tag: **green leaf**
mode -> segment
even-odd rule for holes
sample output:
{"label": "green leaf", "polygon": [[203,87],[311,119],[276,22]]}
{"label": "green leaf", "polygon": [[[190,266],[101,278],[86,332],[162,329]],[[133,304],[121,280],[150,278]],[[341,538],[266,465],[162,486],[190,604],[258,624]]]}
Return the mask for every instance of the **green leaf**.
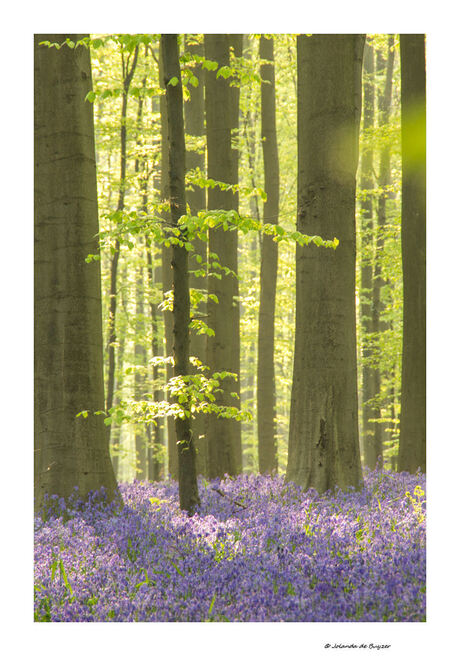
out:
{"label": "green leaf", "polygon": [[70,594],[70,596],[73,596],[73,591],[68,579],[64,566],[62,559],[59,559],[59,565],[60,571],[64,584],[64,585]]}
{"label": "green leaf", "polygon": [[174,76],[169,80],[168,85],[175,86],[179,83],[179,82],[178,78]]}
{"label": "green leaf", "polygon": [[85,100],[86,100],[90,102],[94,102],[96,98],[96,93],[93,91],[89,91],[91,92],[88,92],[85,98]]}
{"label": "green leaf", "polygon": [[219,78],[221,76],[225,79],[229,78],[232,74],[232,69],[228,66],[222,66],[218,71],[215,78]]}
{"label": "green leaf", "polygon": [[203,68],[204,68],[207,70],[215,70],[218,68],[218,64],[216,61],[208,60],[204,60],[202,63]]}
{"label": "green leaf", "polygon": [[53,582],[55,574],[57,567],[57,562],[58,561],[54,560],[51,566],[51,582]]}
{"label": "green leaf", "polygon": [[211,601],[208,611],[208,618],[211,615],[212,611],[216,598],[216,593],[214,593],[214,594]]}

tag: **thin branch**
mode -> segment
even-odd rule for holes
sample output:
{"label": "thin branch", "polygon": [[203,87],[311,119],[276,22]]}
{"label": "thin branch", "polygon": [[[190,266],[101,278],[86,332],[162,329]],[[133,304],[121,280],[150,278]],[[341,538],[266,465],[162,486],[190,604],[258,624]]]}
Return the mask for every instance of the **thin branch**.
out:
{"label": "thin branch", "polygon": [[218,488],[212,487],[211,489],[213,490],[223,497],[227,497],[236,505],[244,509],[246,509],[249,507],[234,499]]}

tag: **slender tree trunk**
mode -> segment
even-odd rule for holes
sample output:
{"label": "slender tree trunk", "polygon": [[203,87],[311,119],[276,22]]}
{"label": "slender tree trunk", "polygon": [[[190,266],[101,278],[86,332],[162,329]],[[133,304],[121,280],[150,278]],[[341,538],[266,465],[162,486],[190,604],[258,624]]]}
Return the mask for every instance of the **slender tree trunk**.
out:
{"label": "slender tree trunk", "polygon": [[401,69],[402,177],[402,227],[401,231],[402,249],[404,306],[403,311],[403,342],[400,437],[398,471],[414,472],[420,467],[422,471],[426,471],[426,143],[425,36],[421,34],[400,34]]}
{"label": "slender tree trunk", "polygon": [[[162,95],[160,99],[161,129],[161,201],[169,199],[169,173],[168,128],[166,96]],[[168,439],[168,470],[171,477],[177,480],[178,474],[177,448],[173,416],[166,419]],[[162,273],[163,295],[172,290],[173,281],[172,260],[172,252],[170,248],[163,246],[162,253]],[[173,319],[171,311],[164,311],[165,342],[165,357],[171,357],[173,352]],[[159,60],[160,87],[164,88],[164,66],[162,49],[160,47]],[[169,381],[173,375],[173,366],[169,362],[166,366],[166,377]],[[167,214],[162,214],[165,221],[169,220]],[[167,401],[171,400],[168,392]]]}
{"label": "slender tree trunk", "polygon": [[[196,66],[193,70],[195,76],[198,80],[198,85],[189,87],[190,96],[188,102],[184,104],[185,126],[186,133],[194,137],[204,137],[205,133],[204,118],[204,72],[201,66]],[[202,413],[192,420],[192,431],[194,435],[197,452],[197,473],[207,476],[207,441],[205,437],[205,418]],[[206,190],[198,186],[194,186],[186,191],[186,200],[192,215],[206,209]],[[192,331],[190,348],[191,354],[204,363],[206,359],[206,336]],[[186,169],[190,170],[198,167],[201,171],[205,172],[205,153],[187,147],[186,154]],[[197,268],[207,268],[207,244],[199,239],[193,241],[194,254],[201,258],[201,264],[196,264]],[[204,56],[204,48],[202,44],[191,44],[186,46],[187,51],[195,55]],[[200,289],[207,292],[207,278],[198,278],[192,277],[189,284],[196,288],[198,279]],[[199,313],[206,314],[206,304],[201,304],[197,309]]]}
{"label": "slender tree trunk", "polygon": [[[257,394],[257,360],[256,349],[257,337],[254,329],[249,328],[247,336],[247,346],[241,349],[241,388],[240,399],[254,419],[250,419],[242,423],[243,444],[245,448],[242,455],[242,463],[243,471],[258,471],[257,456],[258,443],[257,436],[257,421],[253,421],[257,416],[256,400]],[[256,175],[258,152],[256,145],[260,144],[260,137],[256,133],[259,115],[257,108],[254,109],[253,91],[250,86],[247,91],[246,108],[245,112],[240,111],[242,137],[244,138],[250,185],[254,188],[261,186],[257,183]],[[259,249],[261,245],[261,235],[255,233],[247,236],[247,250],[243,256],[251,264],[247,270],[256,285],[256,279],[259,272]],[[252,45],[248,35],[243,35],[243,55],[252,66],[254,61]],[[252,195],[249,200],[249,207],[251,216],[260,222],[259,199],[257,195]],[[245,312],[244,306],[240,306],[240,326],[245,322],[244,316]],[[255,326],[255,319],[251,317],[245,321],[247,325]]]}
{"label": "slender tree trunk", "polygon": [[[158,481],[162,480],[164,474],[162,463],[162,454],[164,442],[164,417],[158,417],[153,428],[153,443],[149,452],[150,454],[148,461],[149,471],[148,476],[149,480]],[[149,303],[151,320],[152,332],[151,350],[153,358],[163,356],[164,350],[159,327],[159,319],[156,307],[156,303],[151,299]],[[162,266],[158,267],[154,267],[151,246],[148,239],[146,239],[146,246],[148,270],[148,275],[150,287],[150,293],[153,294],[155,289],[162,284],[161,276]],[[159,385],[160,375],[160,371],[158,366],[154,364],[152,373],[153,375],[153,400],[157,403],[163,399],[163,393]]]}
{"label": "slender tree trunk", "polygon": [[[151,346],[152,357],[164,357],[163,331],[162,326],[164,324],[163,315],[158,312],[155,294],[157,289],[162,289],[162,279],[163,257],[160,251],[159,264],[155,262],[153,247],[150,240],[147,236],[145,242],[147,258],[147,269],[150,289],[149,300],[152,333]],[[165,417],[158,417],[153,427],[153,442],[151,442],[152,436],[148,439],[150,445],[148,463],[148,478],[152,481],[161,481],[164,477],[165,421]],[[153,384],[153,399],[157,404],[164,399],[164,394],[160,380],[160,367],[155,363],[152,368]],[[155,198],[161,198],[161,179],[153,173],[153,183]],[[152,102],[152,111],[160,111],[160,104],[158,98],[153,97]],[[147,211],[147,186],[144,187],[143,208]]]}
{"label": "slender tree trunk", "polygon": [[[208,161],[208,177],[231,184],[238,183],[238,152],[232,148],[232,130],[238,126],[238,101],[237,88],[230,89],[229,80],[216,76],[216,71],[207,71],[205,100]],[[221,280],[215,277],[209,277],[208,285],[210,294],[218,296],[219,303],[208,302],[208,326],[214,330],[215,336],[207,340],[207,363],[212,372],[224,370],[239,374],[239,321],[238,284],[236,277],[223,275]],[[210,478],[221,477],[225,474],[236,475],[242,471],[241,425],[234,420],[219,418],[214,415],[208,415],[207,425],[208,453],[208,473]],[[237,254],[237,231],[225,231],[214,228],[209,235],[209,251],[218,255],[220,264],[236,273],[238,269]],[[230,38],[226,34],[211,35],[205,34],[205,58],[218,62],[219,68],[230,64]],[[208,209],[238,210],[238,197],[230,191],[224,191],[216,187],[208,190]],[[221,382],[224,392],[220,400],[225,406],[238,404],[232,393],[239,394],[239,384],[228,378]],[[233,34],[233,40],[240,44],[235,50],[236,54],[241,51],[241,36]]]}
{"label": "slender tree trunk", "polygon": [[[229,279],[233,286],[233,298],[231,318],[232,332],[233,369],[237,375],[237,380],[232,382],[233,392],[236,396],[232,397],[233,405],[240,409],[240,393],[241,389],[240,376],[241,345],[240,340],[240,309],[238,273],[238,231],[236,231],[236,246],[233,253],[236,277]],[[232,134],[232,140],[238,140],[239,136],[240,100],[240,88],[238,84],[230,87],[230,122]],[[242,435],[241,422],[233,420],[232,431],[232,439],[234,444],[237,474],[242,473]],[[231,178],[232,184],[239,184],[239,150],[238,143],[232,144],[232,165]],[[243,34],[230,34],[229,39],[229,46],[235,58],[242,58]],[[233,193],[233,208],[237,213],[239,210],[239,193]]]}
{"label": "slender tree trunk", "polygon": [[[93,106],[84,99],[92,87],[90,56],[86,47],[53,49],[38,45],[41,41],[62,42],[68,37],[75,42],[87,35],[37,34],[34,38],[35,72],[34,98],[35,106],[35,207],[34,217],[35,239],[34,268],[35,290],[35,323],[34,327],[35,357],[35,509],[43,507],[45,495],[71,496],[76,485],[82,497],[104,486],[110,499],[116,495],[117,489],[102,415],[93,414],[104,409],[104,398],[100,261],[86,263],[85,259],[90,253],[98,255],[98,217],[93,112]],[[76,415],[86,410],[87,418]]]}
{"label": "slender tree trunk", "polygon": [[[373,402],[375,395],[374,375],[372,367],[366,362],[372,356],[372,349],[369,343],[369,335],[372,331],[372,311],[373,237],[374,232],[373,209],[373,193],[374,185],[373,178],[374,156],[373,148],[369,147],[362,153],[360,186],[363,194],[361,205],[361,272],[360,313],[364,363],[362,369],[362,442],[365,465],[372,468],[375,466],[375,461],[373,445],[374,434],[376,413]],[[374,51],[372,45],[366,44],[364,49],[363,68],[364,72],[363,109],[363,118],[362,127],[363,131],[373,128],[375,99],[374,88]]]}
{"label": "slender tree trunk", "polygon": [[[252,91],[250,86],[248,92],[250,96],[247,101],[248,109],[242,117],[243,121],[242,130],[246,146],[250,183],[253,188],[257,187],[255,174],[256,168],[257,153],[256,148],[256,138],[255,129],[258,117],[257,110],[253,110]],[[250,202],[250,210],[253,217],[259,222],[260,218],[258,196],[251,196],[249,200]],[[243,55],[252,65],[253,59],[248,35],[243,35]]]}
{"label": "slender tree trunk", "polygon": [[[111,263],[110,280],[110,288],[108,347],[108,368],[107,381],[106,412],[108,416],[113,404],[113,398],[115,379],[116,355],[115,351],[117,338],[116,331],[117,289],[117,277],[120,252],[120,241],[116,239],[114,247],[114,252]],[[130,67],[128,69],[128,62],[125,63],[123,58],[123,88],[120,133],[120,181],[117,211],[124,211],[125,195],[126,173],[126,156],[127,134],[126,128],[128,93],[137,63],[138,53],[138,47],[136,47]],[[110,441],[111,424],[108,424],[107,429],[108,440]]]}
{"label": "slender tree trunk", "polygon": [[[371,330],[374,335],[378,335],[385,327],[382,323],[381,316],[384,309],[381,298],[381,294],[384,284],[381,263],[385,242],[384,230],[387,221],[386,212],[386,202],[388,195],[388,187],[391,182],[391,153],[390,146],[387,142],[380,150],[380,160],[378,180],[378,184],[381,191],[378,198],[376,252],[373,277],[372,313]],[[382,74],[386,70],[384,91],[378,97],[379,112],[379,123],[381,127],[388,125],[390,114],[392,94],[392,87],[394,60],[394,38],[391,34],[388,39],[388,53],[386,65],[380,52],[377,57],[378,69]],[[383,467],[383,424],[378,420],[374,424],[374,432],[372,440],[369,446],[369,459],[368,466],[372,469],[379,465]],[[372,372],[374,380],[373,384],[375,397],[381,394],[381,371],[376,367]],[[377,419],[381,417],[381,406],[375,405],[375,415]]]}
{"label": "slender tree trunk", "polygon": [[[256,356],[255,339],[250,341],[245,351],[245,369],[247,373],[242,382],[241,402],[249,411],[254,418],[256,415],[256,408],[255,403],[257,387],[257,382],[255,374],[256,370]],[[242,425],[246,435],[245,446],[245,450],[243,453],[243,470],[258,471],[256,454],[257,452],[257,432],[254,420],[249,420]],[[253,235],[254,239],[253,244],[256,243],[256,235]]]}
{"label": "slender tree trunk", "polygon": [[[139,266],[136,284],[136,339],[134,347],[135,364],[136,366],[134,376],[134,398],[138,401],[142,399],[145,392],[145,381],[146,377],[144,372],[138,370],[137,367],[145,367],[146,363],[146,350],[143,344],[144,322],[144,296],[143,267]],[[136,478],[144,481],[147,477],[147,449],[145,424],[136,424],[135,429],[136,469],[137,471]]]}
{"label": "slender tree trunk", "polygon": [[[118,426],[114,426],[110,434],[110,440],[113,448],[112,463],[115,475],[118,481],[120,478],[120,458],[121,440],[123,432],[123,425]],[[118,348],[117,369],[119,373],[117,377],[115,377],[114,390],[115,406],[122,400],[122,391],[120,383],[120,374],[123,370],[125,346],[125,336],[124,332],[120,336],[118,342],[119,344]]]}
{"label": "slender tree trunk", "polygon": [[[144,263],[139,266],[136,282],[136,323],[134,352],[135,358],[134,391],[134,397],[136,401],[141,401],[146,391],[146,376],[147,353],[143,341],[145,330],[144,299],[145,292],[144,277]],[[150,426],[146,424],[136,424],[135,429],[136,477],[144,481],[148,476],[148,463],[150,452]],[[140,213],[147,214],[147,195],[148,177],[145,159],[137,155],[135,161],[134,168],[136,174],[140,175],[140,192],[141,196]],[[143,109],[144,99],[141,94],[138,99],[138,107],[136,121],[137,136],[136,141],[138,147],[142,145]],[[142,81],[142,88],[146,87],[146,76]]]}
{"label": "slender tree trunk", "polygon": [[326,239],[339,238],[340,244],[336,250],[315,247],[297,248],[296,267],[296,331],[287,474],[287,478],[306,488],[313,487],[320,492],[336,487],[360,486],[362,479],[359,450],[356,351],[355,276],[355,193],[361,99],[361,78],[364,37],[359,35],[314,35],[297,37],[298,69],[298,230],[309,235],[319,234]]}
{"label": "slender tree trunk", "polygon": [[[260,301],[258,335],[257,400],[259,473],[277,472],[276,415],[275,366],[274,360],[277,265],[278,255],[276,241],[264,234],[261,251],[260,286]],[[260,58],[271,63],[261,65],[261,105],[262,137],[264,164],[264,186],[267,196],[264,206],[264,222],[278,224],[279,200],[279,170],[276,125],[276,104],[273,38],[267,38],[262,35],[260,39]]]}
{"label": "slender tree trunk", "polygon": [[[185,143],[181,75],[177,39],[177,34],[161,36],[161,45],[164,67],[164,82],[166,90],[168,125],[169,159],[169,178],[171,221],[177,227],[179,218],[186,213],[185,190]],[[186,376],[189,372],[189,341],[190,301],[188,275],[188,253],[183,245],[172,245],[173,288],[174,292],[173,315],[174,376]],[[196,475],[194,442],[191,427],[189,408],[184,406],[184,417],[175,417],[175,423],[178,457],[180,508],[191,514],[200,503]],[[168,83],[173,77],[179,82],[174,86]]]}

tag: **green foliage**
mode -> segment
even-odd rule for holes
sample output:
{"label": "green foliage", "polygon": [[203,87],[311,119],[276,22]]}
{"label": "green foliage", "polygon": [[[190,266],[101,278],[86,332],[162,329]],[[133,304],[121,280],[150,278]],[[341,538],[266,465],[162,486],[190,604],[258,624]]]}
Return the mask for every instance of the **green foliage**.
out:
{"label": "green foliage", "polygon": [[[159,418],[168,417],[183,419],[187,417],[195,417],[199,414],[214,414],[221,418],[232,419],[238,421],[250,421],[252,417],[250,413],[233,406],[223,405],[219,400],[223,392],[221,385],[222,381],[228,378],[237,379],[236,373],[220,371],[209,374],[204,373],[208,370],[196,357],[190,357],[190,363],[197,373],[170,377],[164,386],[164,390],[170,394],[171,401],[166,400],[155,401],[152,394],[146,392],[140,400],[133,397],[123,399],[109,410],[109,414],[104,420],[107,425],[112,424],[121,425],[126,423],[135,424],[156,424]],[[156,365],[171,363],[172,359],[159,356],[150,361]],[[131,368],[124,373],[132,373]]]}
{"label": "green foliage", "polygon": [[[208,178],[202,170],[194,168],[186,173],[187,188],[218,189],[239,194],[239,212],[201,211],[183,216],[177,229],[168,222],[169,205],[162,200],[160,191],[161,147],[160,100],[165,91],[160,88],[158,71],[159,35],[137,35],[97,34],[74,45],[91,48],[94,87],[86,99],[94,103],[100,219],[100,252],[87,255],[87,263],[100,260],[102,269],[104,332],[108,335],[111,262],[117,241],[121,250],[116,328],[117,340],[116,408],[108,418],[121,438],[120,454],[132,454],[134,426],[139,422],[153,423],[180,412],[177,398],[169,408],[147,396],[170,390],[166,382],[167,356],[161,351],[159,360],[151,360],[152,340],[156,334],[163,349],[165,313],[172,308],[172,292],[163,294],[161,281],[147,275],[146,252],[151,254],[154,269],[159,270],[162,249],[178,244],[189,251],[190,273],[196,280],[190,292],[192,312],[190,329],[201,336],[212,335],[206,324],[204,305],[212,300],[200,286],[207,276],[236,275],[209,251],[205,262],[195,250],[196,242],[207,244],[209,230],[236,231],[240,234],[238,271],[241,338],[241,414],[245,471],[257,468],[256,425],[248,416],[255,416],[257,322],[259,306],[260,245],[265,234],[281,245],[279,252],[275,330],[276,421],[280,470],[286,465],[295,320],[295,256],[296,246],[340,248],[337,240],[323,240],[319,235],[303,235],[296,230],[296,43],[294,34],[274,34],[275,69],[280,175],[280,215],[264,225],[261,220],[264,201],[262,143],[260,137],[260,82],[259,35],[245,35],[243,57],[231,56],[229,67],[219,67],[217,63],[183,49],[181,56],[181,79],[184,90],[198,85],[197,68],[212,72],[240,88],[240,129],[232,135],[233,146],[239,150],[239,185],[232,185]],[[380,150],[389,143],[392,157],[392,179],[390,185],[375,184],[372,193],[358,189],[358,261],[379,262],[383,284],[381,295],[383,330],[366,334],[359,326],[358,347],[360,371],[365,363],[379,370],[382,381],[380,393],[373,401],[385,423],[385,457],[390,459],[397,449],[402,327],[402,295],[400,253],[400,123],[396,107],[399,97],[399,57],[395,61],[394,90],[395,104],[388,125],[373,127],[361,135],[361,153],[370,148],[374,151],[374,168],[377,176]],[[116,210],[120,189],[120,119],[123,96],[123,66],[138,47],[139,57],[127,100],[126,134],[127,138],[126,178],[123,185],[125,211]],[[377,248],[377,226],[371,226],[371,246],[364,252],[361,248],[360,201],[370,193],[375,210],[380,197],[387,196],[387,216],[381,247]],[[212,391],[209,372],[198,371],[206,380],[182,381],[190,404],[193,394]],[[137,270],[143,270],[143,313],[136,309]],[[187,149],[205,152],[205,138],[186,135]],[[387,56],[387,35],[369,35],[374,47]],[[180,35],[180,42],[202,43],[203,35]],[[377,90],[383,88],[384,77],[376,72],[373,80]],[[205,396],[204,402],[195,398],[194,409],[202,403],[219,405]],[[123,465],[121,477],[130,477],[130,465]],[[143,348],[146,356],[139,355],[139,347]],[[151,318],[150,306],[157,313]],[[369,357],[362,357],[365,346]],[[141,375],[142,384],[133,380]]]}

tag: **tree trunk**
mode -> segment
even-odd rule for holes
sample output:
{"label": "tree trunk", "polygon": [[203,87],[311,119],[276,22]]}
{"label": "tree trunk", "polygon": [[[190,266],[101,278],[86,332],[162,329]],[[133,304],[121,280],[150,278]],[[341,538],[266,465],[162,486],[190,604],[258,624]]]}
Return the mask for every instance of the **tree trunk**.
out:
{"label": "tree trunk", "polygon": [[[369,335],[372,331],[372,305],[373,243],[374,226],[373,215],[373,198],[372,193],[374,188],[373,177],[374,155],[373,148],[369,146],[362,154],[360,187],[364,196],[361,205],[361,270],[360,313],[363,348],[362,354],[365,361],[362,368],[362,443],[365,465],[371,468],[375,467],[375,462],[373,445],[375,425],[376,412],[373,403],[375,395],[375,381],[373,369],[366,361],[372,356],[372,349],[369,343]],[[364,49],[363,68],[364,72],[363,115],[362,129],[365,131],[373,128],[375,99],[374,88],[374,51],[372,45],[366,44]]]}
{"label": "tree trunk", "polygon": [[[150,299],[149,303],[152,329],[151,352],[153,357],[164,357],[165,353],[163,338],[164,316],[157,311],[157,302],[154,296],[157,289],[162,289],[163,254],[161,250],[158,263],[154,257],[155,253],[150,239],[146,237],[145,241],[147,257],[147,267],[150,290]],[[150,481],[159,481],[163,479],[165,474],[165,464],[164,460],[165,450],[165,431],[166,418],[158,417],[153,427],[153,442],[149,451],[149,472],[148,476]],[[158,403],[164,399],[164,394],[160,372],[162,368],[155,364],[152,368],[153,384],[153,400]],[[162,199],[162,184],[163,166],[162,164],[160,176],[153,174],[153,184],[155,195],[155,200]],[[154,96],[152,100],[152,111],[161,112],[159,97]],[[147,189],[145,189],[144,206],[147,209]],[[163,125],[163,119],[161,114],[161,128]],[[167,153],[167,142],[165,149]],[[161,148],[163,144],[161,139]]]}
{"label": "tree trunk", "polygon": [[[84,99],[92,87],[89,49],[84,47],[56,49],[38,45],[41,41],[62,42],[67,36],[75,42],[86,35],[38,35],[34,36],[35,66],[35,215],[34,219],[35,237],[34,273],[35,285],[35,323],[34,330],[35,352],[35,502],[37,510],[43,506],[45,495],[70,496],[77,485],[82,497],[104,486],[110,500],[116,495],[117,487],[109,453],[109,445],[102,415],[93,414],[104,409],[104,398],[100,261],[85,263],[89,253],[98,254],[98,219],[93,112],[93,106]],[[88,413],[87,418],[77,416],[82,410]]]}
{"label": "tree trunk", "polygon": [[[235,396],[232,396],[232,405],[241,409],[240,395],[241,387],[240,379],[241,369],[240,364],[241,356],[240,333],[240,309],[238,273],[238,231],[235,231],[236,237],[236,244],[233,251],[233,257],[236,277],[231,277],[229,282],[233,284],[233,298],[231,318],[232,334],[233,371],[237,374],[237,381],[229,381]],[[240,88],[238,83],[234,86],[230,86],[229,92],[230,96],[230,122],[232,139],[238,140],[239,135],[240,99]],[[242,431],[241,422],[233,420],[232,429],[232,439],[234,446],[236,465],[236,474],[240,474],[242,470]],[[243,42],[243,34],[229,34],[229,41],[230,50],[236,58],[242,58]],[[239,148],[237,142],[231,149],[232,160],[231,183],[237,185],[239,181]],[[236,191],[233,195],[233,210],[239,212],[239,195]]]}
{"label": "tree trunk", "polygon": [[[274,361],[276,289],[278,251],[276,242],[269,236],[264,234],[262,241],[260,275],[260,300],[258,334],[257,397],[258,441],[259,469],[260,473],[277,472],[275,368]],[[263,211],[264,222],[278,224],[279,200],[279,170],[276,125],[276,104],[273,38],[267,38],[262,35],[260,39],[260,58],[272,63],[261,65],[261,104],[262,138],[264,165],[264,186],[267,196]]]}
{"label": "tree trunk", "polygon": [[[206,89],[205,98],[208,165],[208,176],[213,179],[232,184],[238,183],[238,151],[232,148],[232,131],[238,124],[238,88],[230,88],[229,80],[222,77],[216,78],[216,71],[206,71]],[[221,370],[237,373],[239,382],[239,302],[234,298],[238,296],[238,280],[232,275],[222,275],[222,280],[210,276],[208,282],[209,293],[218,296],[219,303],[208,302],[208,326],[215,331],[215,336],[207,339],[207,363],[212,373]],[[220,418],[209,414],[207,420],[208,460],[208,473],[210,478],[221,477],[225,474],[236,475],[242,471],[241,425],[236,420]],[[237,251],[238,240],[236,231],[225,232],[221,229],[212,229],[209,234],[209,251],[218,255],[220,265],[238,273]],[[211,35],[205,34],[205,58],[218,62],[219,68],[230,64],[230,37],[224,34]],[[238,196],[230,191],[224,191],[216,187],[208,190],[208,210],[220,209],[227,210],[238,210]],[[231,393],[239,394],[239,384],[228,378],[222,381],[223,393],[219,401],[224,405],[239,405]],[[236,53],[241,52],[242,35],[232,35],[237,46]]]}
{"label": "tree trunk", "polygon": [[[245,324],[248,328],[247,332],[241,329],[241,338],[246,338],[246,343],[241,350],[240,369],[241,373],[240,390],[240,402],[250,413],[252,418],[241,423],[243,449],[242,458],[242,465],[243,471],[258,471],[258,422],[254,420],[257,416],[256,398],[257,394],[257,359],[256,348],[257,344],[256,323],[257,317],[245,317],[248,311],[241,304],[240,309],[240,328]],[[241,113],[241,132],[244,139],[247,160],[249,184],[254,188],[262,186],[256,181],[256,174],[259,151],[261,141],[257,131],[260,112],[252,96],[258,91],[249,86],[246,99],[246,111]],[[245,271],[250,280],[254,280],[254,286],[258,288],[256,276],[260,275],[259,252],[262,240],[260,233],[253,233],[246,237],[243,254],[246,261]],[[250,65],[254,66],[254,49],[248,35],[243,35],[243,55]],[[249,207],[250,215],[260,222],[259,199],[258,195],[252,195],[249,199]]]}
{"label": "tree trunk", "polygon": [[[184,103],[185,130],[187,134],[196,137],[203,137],[205,133],[204,120],[204,73],[203,68],[199,65],[193,68],[193,72],[198,81],[198,85],[189,87],[190,96],[188,102]],[[197,473],[207,476],[207,442],[205,437],[205,418],[202,413],[192,420],[192,431],[194,435],[197,452]],[[194,186],[186,190],[186,200],[192,216],[206,209],[206,190],[198,186]],[[193,331],[191,335],[191,354],[204,363],[206,359],[206,335],[200,335]],[[186,148],[186,169],[190,170],[198,167],[201,171],[205,172],[205,156],[203,152]],[[199,268],[207,268],[207,243],[199,239],[193,241],[194,253],[201,258],[201,264],[195,265]],[[204,56],[204,49],[202,44],[191,44],[186,46],[186,50],[192,54],[200,56]],[[189,284],[195,288],[199,279],[199,288],[207,292],[207,278],[198,278],[192,277]],[[197,309],[199,313],[206,314],[206,304],[201,304]]]}
{"label": "tree trunk", "polygon": [[[145,399],[147,376],[147,352],[144,342],[146,319],[144,312],[145,285],[144,280],[144,259],[141,255],[142,262],[139,267],[136,282],[136,323],[134,351],[136,367],[134,377],[134,397],[137,402]],[[138,423],[135,428],[136,474],[136,478],[143,480],[149,477],[149,463],[152,454],[151,443],[151,432],[149,423]],[[139,176],[140,198],[140,205],[139,210],[140,214],[146,216],[148,211],[147,205],[148,201],[148,173],[144,156],[137,155],[134,164],[135,173]],[[142,145],[143,117],[144,98],[141,94],[138,99],[138,107],[136,121],[136,144],[139,149]],[[146,77],[144,76],[141,87],[146,88]],[[138,245],[142,248],[142,242]]]}
{"label": "tree trunk", "polygon": [[420,467],[422,471],[426,471],[426,141],[425,36],[421,34],[400,34],[401,69],[402,177],[402,225],[401,229],[404,303],[403,310],[403,340],[400,439],[398,465],[398,471],[414,472]]}
{"label": "tree trunk", "polygon": [[[168,127],[166,96],[162,95],[160,99],[161,129],[161,201],[166,201],[169,197],[169,172]],[[166,422],[168,438],[168,472],[172,478],[177,479],[178,475],[177,449],[174,422],[174,417],[167,417]],[[164,295],[171,290],[173,285],[172,252],[170,248],[163,246],[162,251],[162,282]],[[173,352],[173,319],[171,311],[164,311],[165,347],[165,357],[171,357]],[[159,58],[159,67],[160,87],[164,89],[164,66],[162,49],[160,47]],[[169,363],[166,366],[166,377],[169,381],[173,375],[173,365]],[[163,213],[162,219],[168,220],[167,214]],[[167,400],[171,401],[170,394],[167,392]]]}
{"label": "tree trunk", "polygon": [[[171,223],[177,227],[179,218],[186,213],[185,190],[185,143],[181,75],[177,39],[177,35],[161,35],[161,44],[164,68],[164,82],[166,90],[168,125],[169,159],[169,180]],[[173,312],[173,330],[174,376],[186,376],[189,372],[189,341],[190,301],[188,275],[188,252],[183,245],[172,245],[173,289],[174,293]],[[196,475],[194,442],[192,434],[189,405],[183,403],[184,417],[175,417],[175,423],[178,458],[180,507],[191,515],[196,507],[200,505]],[[173,77],[179,81],[174,86],[168,83]]]}
{"label": "tree trunk", "polygon": [[[386,211],[386,202],[388,195],[387,189],[391,182],[391,151],[389,143],[385,143],[380,152],[380,160],[378,182],[380,193],[378,198],[377,217],[376,251],[373,276],[372,313],[371,332],[375,335],[384,330],[381,319],[381,315],[384,309],[381,298],[381,293],[384,283],[382,274],[381,259],[383,255],[385,240],[384,231],[387,220]],[[377,70],[383,74],[386,68],[385,85],[383,93],[379,94],[378,102],[379,110],[379,127],[388,126],[390,114],[392,94],[392,87],[394,60],[394,52],[393,48],[394,38],[391,34],[388,38],[388,53],[386,65],[381,54],[378,52],[377,63]],[[376,466],[383,466],[383,424],[377,420],[374,424],[373,437],[369,444],[368,459],[367,465],[373,470]],[[374,395],[379,396],[381,389],[381,373],[379,368],[375,367],[372,372],[373,380]],[[377,401],[374,407],[375,419],[381,419],[381,409]]]}
{"label": "tree trunk", "polygon": [[[148,476],[149,480],[158,481],[162,480],[164,473],[162,462],[162,454],[164,442],[164,417],[158,417],[153,428],[153,443],[149,451],[149,457],[148,461],[149,471]],[[152,336],[151,347],[152,357],[160,357],[164,355],[164,350],[159,327],[159,320],[155,302],[152,299],[149,303],[150,309],[152,332]],[[150,287],[150,292],[152,295],[158,284],[161,288],[162,280],[162,266],[158,267],[154,267],[150,241],[146,239],[146,244],[148,271],[148,275]],[[163,391],[160,389],[159,382],[160,375],[158,366],[154,364],[152,373],[153,375],[153,401],[159,403],[163,398]]]}
{"label": "tree trunk", "polygon": [[[113,449],[112,464],[117,481],[121,480],[120,461],[120,453],[122,446],[123,424],[114,426],[110,433],[110,443]],[[120,336],[118,342],[117,365],[118,375],[115,379],[114,384],[114,390],[115,406],[122,400],[122,389],[120,384],[121,372],[123,371],[125,346],[125,333],[123,332]]]}
{"label": "tree trunk", "polygon": [[[145,392],[145,384],[146,378],[145,371],[139,371],[138,367],[146,367],[146,350],[143,343],[144,323],[144,294],[143,267],[140,265],[136,282],[136,336],[134,348],[135,365],[134,382],[134,398],[137,402],[143,399]],[[136,424],[135,429],[136,473],[136,478],[144,481],[147,477],[147,459],[146,424]]]}
{"label": "tree trunk", "polygon": [[[112,406],[115,381],[116,356],[115,351],[116,339],[117,283],[118,266],[120,254],[120,241],[116,239],[114,248],[114,252],[111,263],[110,280],[109,324],[108,339],[108,362],[106,408],[106,412],[108,416]],[[137,63],[138,53],[138,47],[136,47],[130,67],[128,69],[128,62],[122,59],[123,69],[123,88],[121,118],[120,129],[120,181],[117,208],[119,212],[124,211],[126,175],[126,158],[127,132],[126,128],[128,93]],[[110,442],[111,424],[108,423],[107,430],[108,439]]]}
{"label": "tree trunk", "polygon": [[341,242],[336,251],[314,246],[296,248],[296,331],[287,474],[287,478],[305,488],[314,487],[320,492],[336,487],[360,486],[362,479],[359,450],[356,351],[355,274],[356,239],[355,234],[355,195],[361,97],[361,78],[364,37],[359,35],[315,35],[297,37],[298,61],[298,230],[309,235],[319,234],[326,239],[338,238]]}
{"label": "tree trunk", "polygon": [[[254,188],[258,187],[255,176],[257,155],[256,146],[257,138],[255,129],[258,117],[257,109],[253,110],[254,101],[252,99],[252,90],[250,86],[248,90],[249,97],[247,101],[248,108],[243,117],[242,131],[246,145],[250,184]],[[252,50],[248,35],[243,35],[243,55],[249,62],[252,67],[253,64]],[[251,215],[258,221],[260,220],[259,203],[257,194],[250,197],[249,202]],[[253,235],[258,239],[261,235]]]}

